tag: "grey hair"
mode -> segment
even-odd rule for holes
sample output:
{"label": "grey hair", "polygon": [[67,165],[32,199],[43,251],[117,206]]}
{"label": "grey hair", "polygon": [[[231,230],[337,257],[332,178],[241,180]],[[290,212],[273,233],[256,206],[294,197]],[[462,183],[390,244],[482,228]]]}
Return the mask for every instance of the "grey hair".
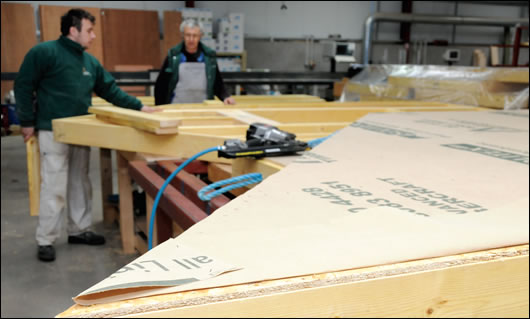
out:
{"label": "grey hair", "polygon": [[202,36],[203,32],[203,26],[201,22],[195,19],[189,18],[188,18],[181,23],[180,28],[180,32],[183,33],[185,27],[194,28],[199,27]]}

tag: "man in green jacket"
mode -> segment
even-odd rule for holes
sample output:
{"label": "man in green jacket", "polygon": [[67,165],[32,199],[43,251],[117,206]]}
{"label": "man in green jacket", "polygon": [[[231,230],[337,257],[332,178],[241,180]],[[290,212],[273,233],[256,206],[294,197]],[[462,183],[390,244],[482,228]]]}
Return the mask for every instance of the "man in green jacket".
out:
{"label": "man in green jacket", "polygon": [[[85,52],[95,38],[94,28],[95,18],[91,14],[81,9],[71,9],[61,19],[61,35],[59,39],[38,44],[27,53],[15,81],[16,106],[25,142],[38,133],[41,167],[41,181],[39,211],[39,220],[36,233],[36,238],[38,245],[38,258],[43,261],[55,261],[54,241],[60,236],[62,214],[66,210],[68,218],[68,243],[75,244],[101,245],[105,243],[105,238],[90,231],[92,223],[92,191],[88,173],[90,147],[59,143],[54,141],[51,121],[55,119],[88,114],[87,110],[91,103],[92,92],[115,105],[140,111],[153,112],[158,109],[145,106],[136,98],[128,95],[119,88],[113,78],[92,55]],[[36,93],[36,103],[33,102]]]}
{"label": "man in green jacket", "polygon": [[157,78],[155,86],[155,105],[182,103],[201,103],[207,99],[213,99],[214,95],[218,97],[226,104],[235,104],[235,100],[226,91],[217,63],[215,51],[209,48],[200,42],[202,34],[202,27],[200,23],[192,19],[187,19],[181,23],[180,30],[184,38],[183,42],[170,49]]}

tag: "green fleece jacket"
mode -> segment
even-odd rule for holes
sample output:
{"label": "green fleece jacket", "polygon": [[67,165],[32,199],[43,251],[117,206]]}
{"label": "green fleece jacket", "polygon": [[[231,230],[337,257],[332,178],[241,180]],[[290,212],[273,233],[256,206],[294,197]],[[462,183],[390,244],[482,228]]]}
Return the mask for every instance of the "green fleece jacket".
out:
{"label": "green fleece jacket", "polygon": [[[31,49],[26,55],[16,78],[15,83],[16,110],[22,127],[34,127],[39,130],[52,130],[51,120],[55,119],[88,114],[87,109],[91,105],[92,91],[114,105],[137,110],[142,109],[142,103],[136,98],[127,94],[119,88],[111,74],[104,69],[96,58],[85,52],[83,46],[61,35],[58,40],[40,43]],[[36,106],[32,105],[34,93],[36,93]]]}

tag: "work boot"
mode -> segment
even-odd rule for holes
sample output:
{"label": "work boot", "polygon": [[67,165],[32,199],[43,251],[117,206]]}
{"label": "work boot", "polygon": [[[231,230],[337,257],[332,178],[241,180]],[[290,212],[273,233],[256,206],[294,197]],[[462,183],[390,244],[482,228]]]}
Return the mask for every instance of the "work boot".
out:
{"label": "work boot", "polygon": [[68,243],[71,244],[78,244],[97,245],[103,245],[105,242],[105,238],[90,231],[88,231],[77,235],[72,235],[68,236]]}
{"label": "work boot", "polygon": [[56,260],[55,259],[55,250],[53,246],[51,245],[39,245],[38,248],[38,256],[39,260],[47,262]]}

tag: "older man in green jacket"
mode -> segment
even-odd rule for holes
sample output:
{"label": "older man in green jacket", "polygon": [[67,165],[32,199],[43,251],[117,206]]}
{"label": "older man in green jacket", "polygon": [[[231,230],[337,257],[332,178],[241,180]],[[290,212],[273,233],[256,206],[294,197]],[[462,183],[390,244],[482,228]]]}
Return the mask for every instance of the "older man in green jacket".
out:
{"label": "older man in green jacket", "polygon": [[39,211],[39,220],[36,233],[36,238],[38,245],[38,258],[43,261],[55,261],[54,241],[60,236],[62,214],[66,210],[68,218],[67,230],[69,244],[103,245],[106,238],[89,230],[92,224],[92,195],[91,184],[88,176],[90,147],[64,144],[54,141],[51,121],[58,118],[85,115],[91,103],[92,92],[118,106],[146,112],[152,112],[157,110],[144,105],[136,98],[127,94],[120,89],[113,78],[92,55],[85,52],[95,38],[94,28],[95,18],[89,13],[81,9],[71,9],[61,19],[61,30],[62,34],[58,40],[41,43],[32,48],[25,57],[15,81],[16,106],[25,143],[33,136],[38,134],[41,164],[41,181]]}
{"label": "older man in green jacket", "polygon": [[192,19],[189,19],[182,22],[180,28],[184,41],[169,50],[168,55],[165,59],[155,84],[155,105],[179,103],[201,103],[207,99],[213,99],[215,95],[220,98],[225,104],[235,104],[235,100],[230,95],[225,88],[217,63],[216,55],[215,51],[207,47],[200,41],[202,34],[202,27],[200,23]]}

